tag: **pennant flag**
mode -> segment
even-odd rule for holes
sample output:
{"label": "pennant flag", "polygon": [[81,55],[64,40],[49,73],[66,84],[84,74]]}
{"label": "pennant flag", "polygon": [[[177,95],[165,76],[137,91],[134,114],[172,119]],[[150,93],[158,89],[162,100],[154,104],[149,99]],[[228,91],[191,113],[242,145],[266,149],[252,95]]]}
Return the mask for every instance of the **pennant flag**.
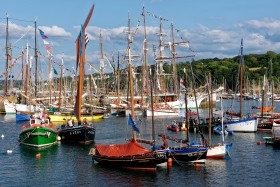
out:
{"label": "pennant flag", "polygon": [[89,39],[87,33],[85,35],[85,47],[86,47],[89,41]]}
{"label": "pennant flag", "polygon": [[49,45],[49,42],[45,40],[43,40],[44,45]]}
{"label": "pennant flag", "polygon": [[50,51],[51,49],[51,47],[47,45],[45,47],[47,51]]}
{"label": "pennant flag", "polygon": [[137,124],[133,121],[131,114],[129,114],[128,121],[128,125],[132,126],[134,130],[138,133],[140,133],[140,132],[139,128],[135,125]]}
{"label": "pennant flag", "polygon": [[55,68],[53,66],[54,74],[58,75],[58,74]]}
{"label": "pennant flag", "polygon": [[42,30],[38,29],[42,38],[43,39],[47,39],[48,38],[44,33]]}
{"label": "pennant flag", "polygon": [[84,38],[84,34],[83,36],[84,32],[83,34],[82,30],[81,28],[80,35],[80,51],[79,52],[81,57],[83,54],[83,48]]}

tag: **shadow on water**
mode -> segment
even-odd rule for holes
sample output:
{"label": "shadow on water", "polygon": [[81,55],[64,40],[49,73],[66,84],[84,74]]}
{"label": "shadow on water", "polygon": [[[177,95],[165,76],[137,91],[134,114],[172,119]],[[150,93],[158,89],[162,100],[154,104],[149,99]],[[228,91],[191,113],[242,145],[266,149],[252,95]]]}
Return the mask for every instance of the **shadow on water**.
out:
{"label": "shadow on water", "polygon": [[22,146],[19,146],[20,153],[25,156],[28,157],[36,158],[36,155],[39,154],[42,156],[40,158],[46,157],[56,154],[56,153],[58,149],[59,145],[55,145],[48,147],[38,149],[30,147],[24,146],[20,145]]}

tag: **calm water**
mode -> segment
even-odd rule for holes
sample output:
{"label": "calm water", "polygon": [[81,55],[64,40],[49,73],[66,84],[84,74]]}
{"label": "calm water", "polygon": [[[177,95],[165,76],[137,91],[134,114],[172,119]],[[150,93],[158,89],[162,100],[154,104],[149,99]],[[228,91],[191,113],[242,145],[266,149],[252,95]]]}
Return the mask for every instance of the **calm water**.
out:
{"label": "calm water", "polygon": [[[269,136],[269,133],[236,133],[232,136],[226,136],[226,143],[233,143],[230,160],[208,160],[204,166],[196,167],[192,165],[185,167],[173,165],[170,169],[164,168],[160,168],[155,172],[135,172],[101,167],[94,163],[88,153],[91,146],[84,146],[60,144],[40,151],[26,148],[18,145],[17,139],[20,132],[22,123],[15,123],[15,115],[0,115],[0,135],[4,134],[5,138],[0,138],[0,186],[95,186],[99,185],[106,186],[194,186],[277,186],[280,181],[278,174],[280,171],[280,150],[266,145],[257,145],[257,141],[263,141],[263,136]],[[124,143],[126,139],[131,137],[131,130],[127,125],[126,118],[116,117],[111,117],[95,123],[96,127],[96,143]],[[171,118],[157,118],[155,122],[157,133],[165,133],[180,138],[186,137],[186,132],[167,132],[164,127],[173,120]],[[143,138],[151,138],[151,129],[150,120],[142,119],[142,123],[138,122],[139,127]],[[216,135],[212,137],[213,144],[221,141],[220,136]],[[199,134],[191,134],[191,140],[195,141],[199,141]],[[41,153],[41,159],[36,158],[37,153]],[[6,154],[9,149],[13,150],[12,154]],[[157,143],[162,144],[161,139],[157,139]]]}

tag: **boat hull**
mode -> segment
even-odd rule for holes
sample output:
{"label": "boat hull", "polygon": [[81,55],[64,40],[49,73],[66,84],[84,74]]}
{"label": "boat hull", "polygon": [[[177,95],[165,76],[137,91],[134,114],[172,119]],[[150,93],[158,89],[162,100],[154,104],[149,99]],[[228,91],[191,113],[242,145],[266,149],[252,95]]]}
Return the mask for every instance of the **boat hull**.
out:
{"label": "boat hull", "polygon": [[226,145],[218,145],[216,146],[212,146],[208,148],[208,150],[206,158],[217,159],[224,159],[226,154]]}
{"label": "boat hull", "polygon": [[208,149],[209,148],[201,147],[172,147],[172,148],[161,150],[157,150],[160,152],[165,152],[173,161],[174,162],[180,165],[188,164],[192,162],[205,162],[206,157]]}
{"label": "boat hull", "polygon": [[57,143],[57,138],[58,132],[53,129],[49,128],[41,127],[33,127],[35,128],[29,127],[31,128],[27,128],[22,131],[19,136],[19,142],[22,146],[23,145],[36,148],[40,148],[47,147],[53,145]]}
{"label": "boat hull", "polygon": [[155,170],[157,166],[163,163],[167,162],[167,158],[165,154],[149,153],[139,155],[135,155],[119,157],[113,157],[103,156],[93,153],[95,151],[93,147],[91,151],[90,150],[90,155],[92,155],[93,159],[98,162],[98,164],[105,166],[120,168],[123,168],[135,170]]}
{"label": "boat hull", "polygon": [[227,128],[227,130],[235,132],[251,132],[253,133],[257,131],[257,119],[255,118],[248,118],[250,119],[246,119],[235,121],[224,122],[224,124]]}
{"label": "boat hull", "polygon": [[[163,117],[170,116],[178,116],[178,112],[174,110],[154,110],[153,112],[154,112],[154,116],[165,116]],[[149,117],[151,117],[153,114],[152,114],[152,110],[148,109],[144,112],[146,112],[146,116]]]}
{"label": "boat hull", "polygon": [[68,143],[74,143],[85,144],[89,144],[94,142],[95,134],[95,128],[90,126],[76,126],[72,127],[69,127],[61,128],[58,133],[61,139],[61,142]]}
{"label": "boat hull", "polygon": [[[74,121],[74,123],[77,123],[78,122],[75,116],[73,115],[49,115],[50,118],[52,122],[65,122],[69,119],[75,120]],[[85,118],[88,122],[94,122],[92,121],[100,120],[104,118],[104,115],[82,115],[81,118],[82,122]]]}
{"label": "boat hull", "polygon": [[30,119],[30,114],[24,114],[16,113],[16,121],[29,121]]}

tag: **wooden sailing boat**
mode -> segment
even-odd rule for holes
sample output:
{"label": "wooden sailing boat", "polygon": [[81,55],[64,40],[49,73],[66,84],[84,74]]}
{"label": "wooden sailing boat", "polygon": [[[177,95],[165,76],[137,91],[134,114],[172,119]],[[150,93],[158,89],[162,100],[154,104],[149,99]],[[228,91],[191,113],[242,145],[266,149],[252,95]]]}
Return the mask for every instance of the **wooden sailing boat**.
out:
{"label": "wooden sailing boat", "polygon": [[240,103],[239,101],[240,106],[239,119],[240,120],[236,120],[230,121],[225,122],[225,126],[227,126],[227,129],[234,132],[256,132],[257,130],[257,120],[256,118],[244,117],[242,111],[242,102],[243,98],[242,96],[243,92],[243,88],[242,84],[243,80],[244,59],[243,54],[243,37],[241,40],[241,44],[240,63],[240,73],[239,77],[240,81],[239,80],[240,86],[240,98],[239,96]]}
{"label": "wooden sailing boat", "polygon": [[[187,132],[187,139],[185,140],[174,138],[169,136],[161,135],[163,142],[166,142],[166,139],[174,141],[180,143],[180,146],[178,146],[168,147],[162,150],[158,150],[158,152],[164,152],[168,154],[173,161],[175,163],[181,165],[186,165],[190,163],[205,163],[208,150],[208,147],[206,147],[205,142],[206,142],[204,137],[200,131],[200,133],[203,146],[199,145],[198,147],[197,145],[193,146],[190,143],[188,131]],[[186,106],[187,106],[188,100],[187,94],[186,71],[185,73],[185,78],[184,83],[186,84],[180,84],[180,89],[184,94],[185,113],[184,117],[186,118],[185,123],[186,121],[186,126],[189,127],[188,123],[189,119],[188,110]]]}
{"label": "wooden sailing boat", "polygon": [[[133,139],[126,143],[122,144],[95,144],[94,148],[91,149],[89,155],[91,155],[95,161],[102,165],[113,167],[123,168],[137,170],[156,170],[157,165],[167,161],[165,153],[158,153],[143,146],[138,143],[136,137],[136,131],[138,131],[135,123],[133,119],[135,119],[134,104],[134,100],[133,79],[132,74],[131,51],[130,46],[131,42],[131,34],[129,29],[128,34],[128,48],[127,50],[128,54],[129,76],[130,81],[129,81],[131,109],[131,113],[128,118],[128,124],[132,126]],[[127,25],[130,30],[130,18]]]}
{"label": "wooden sailing boat", "polygon": [[260,108],[261,115],[260,116],[258,122],[257,131],[266,132],[271,132],[273,124],[274,118],[273,113],[275,112],[270,112],[274,110],[274,98],[273,87],[274,85],[272,83],[272,106],[264,106],[265,101],[265,97],[266,81],[265,74],[264,76],[262,92],[262,97],[261,101],[262,105]]}
{"label": "wooden sailing boat", "polygon": [[212,133],[212,126],[211,122],[212,116],[212,107],[211,103],[212,95],[210,72],[209,75],[209,86],[208,86],[210,91],[209,96],[209,112],[208,137],[208,150],[206,158],[217,159],[225,159],[227,154],[228,156],[230,148],[231,150],[232,144],[229,145],[225,144],[225,134],[226,130],[224,128],[224,119],[223,115],[224,111],[223,109],[223,105],[222,92],[221,95],[220,101],[221,107],[221,128],[222,142],[215,145],[212,145],[211,135]]}
{"label": "wooden sailing boat", "polygon": [[77,64],[75,65],[79,66],[79,77],[77,93],[76,98],[75,108],[74,110],[75,116],[78,122],[78,125],[75,125],[71,124],[71,118],[68,122],[67,127],[63,126],[60,127],[59,134],[62,142],[73,143],[77,143],[86,144],[93,143],[95,135],[95,128],[85,119],[82,120],[81,112],[82,100],[82,96],[84,77],[85,52],[85,30],[89,22],[92,15],[94,8],[94,4],[91,8],[86,20],[84,24],[81,29],[80,33],[76,41],[76,46]]}

